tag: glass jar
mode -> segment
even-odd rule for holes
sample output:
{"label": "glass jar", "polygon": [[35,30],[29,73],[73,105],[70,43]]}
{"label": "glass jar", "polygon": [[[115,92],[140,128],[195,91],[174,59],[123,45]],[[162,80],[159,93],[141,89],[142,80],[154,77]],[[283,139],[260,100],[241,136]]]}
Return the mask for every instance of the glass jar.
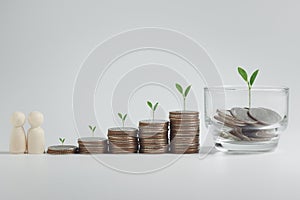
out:
{"label": "glass jar", "polygon": [[207,128],[209,128],[209,133],[213,134],[215,146],[218,150],[225,152],[242,153],[261,152],[274,150],[277,146],[280,135],[286,128],[288,123],[289,93],[289,88],[283,87],[254,87],[249,91],[248,87],[236,86],[222,86],[218,87],[210,87],[204,88],[205,116],[205,123]]}

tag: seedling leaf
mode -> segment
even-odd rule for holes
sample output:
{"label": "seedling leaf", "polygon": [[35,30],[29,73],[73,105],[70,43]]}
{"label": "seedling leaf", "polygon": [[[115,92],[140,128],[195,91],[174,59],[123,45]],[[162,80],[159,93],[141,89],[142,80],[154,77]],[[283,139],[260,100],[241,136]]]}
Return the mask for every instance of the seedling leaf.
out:
{"label": "seedling leaf", "polygon": [[258,69],[251,75],[250,82],[251,87],[252,86],[258,74],[259,70]]}
{"label": "seedling leaf", "polygon": [[147,105],[152,109],[152,103],[149,101],[147,101]]}
{"label": "seedling leaf", "polygon": [[123,117],[121,113],[118,113],[119,118],[123,119]]}
{"label": "seedling leaf", "polygon": [[90,130],[93,130],[93,128],[90,124],[89,126]]}
{"label": "seedling leaf", "polygon": [[155,105],[154,106],[154,110],[153,108],[154,112],[156,110],[159,103],[157,101]]}
{"label": "seedling leaf", "polygon": [[123,118],[123,121],[125,121],[127,117],[127,114],[125,114]]}
{"label": "seedling leaf", "polygon": [[183,89],[181,85],[177,83],[175,84],[177,89],[180,93],[181,94],[183,94]]}
{"label": "seedling leaf", "polygon": [[248,82],[248,77],[247,73],[243,68],[239,67],[238,66],[238,71],[242,78],[247,82]]}
{"label": "seedling leaf", "polygon": [[190,84],[186,89],[184,95],[184,97],[187,97],[188,93],[190,92],[191,86]]}

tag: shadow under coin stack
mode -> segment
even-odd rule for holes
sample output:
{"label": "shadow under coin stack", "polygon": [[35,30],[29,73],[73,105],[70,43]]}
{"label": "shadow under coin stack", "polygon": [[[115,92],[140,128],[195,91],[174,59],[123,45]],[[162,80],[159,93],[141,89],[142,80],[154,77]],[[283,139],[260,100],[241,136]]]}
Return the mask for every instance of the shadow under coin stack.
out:
{"label": "shadow under coin stack", "polygon": [[168,132],[169,122],[165,120],[144,120],[139,122],[139,129],[140,153],[146,153],[153,154],[162,153],[166,153],[168,148]]}
{"label": "shadow under coin stack", "polygon": [[175,111],[169,113],[170,123],[170,142],[171,152],[180,154],[183,153],[187,154],[198,153],[199,151],[199,126],[200,122],[199,117],[199,112],[193,111]]}
{"label": "shadow under coin stack", "polygon": [[137,138],[138,130],[135,128],[127,127],[121,128],[123,127],[115,127],[117,128],[112,128],[108,129],[109,148],[109,152],[114,154],[131,153],[137,153],[138,149],[138,136]]}
{"label": "shadow under coin stack", "polygon": [[79,149],[79,153],[82,154],[102,154],[107,152],[107,140],[106,138],[98,137],[83,137],[85,138],[80,138],[78,139]]}

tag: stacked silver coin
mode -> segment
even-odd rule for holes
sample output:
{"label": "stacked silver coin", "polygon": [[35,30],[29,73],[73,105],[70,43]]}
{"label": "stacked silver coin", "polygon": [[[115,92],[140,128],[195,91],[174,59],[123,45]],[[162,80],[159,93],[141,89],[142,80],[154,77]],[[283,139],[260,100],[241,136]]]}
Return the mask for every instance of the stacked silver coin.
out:
{"label": "stacked silver coin", "polygon": [[119,127],[115,128],[112,128],[108,129],[109,148],[109,152],[112,153],[116,154],[125,153],[137,153],[138,149],[138,129],[129,127]]}
{"label": "stacked silver coin", "polygon": [[83,137],[85,138],[80,138],[78,139],[79,149],[79,153],[82,154],[98,154],[107,153],[108,147],[108,142],[106,138],[98,137]]}
{"label": "stacked silver coin", "polygon": [[226,139],[230,139],[236,141],[249,141],[247,142],[256,141],[267,141],[278,136],[276,130],[280,123],[283,119],[278,113],[272,110],[265,108],[249,108],[251,109],[245,108],[235,107],[229,110],[217,110],[216,114],[215,114],[214,118],[219,125],[224,126],[220,128],[221,132],[220,137]]}
{"label": "stacked silver coin", "polygon": [[195,111],[175,111],[169,113],[170,123],[170,148],[172,153],[187,153],[185,154],[192,153],[198,153],[199,151],[199,127],[200,123],[199,116],[199,112]]}
{"label": "stacked silver coin", "polygon": [[75,146],[71,145],[55,145],[57,146],[52,146],[48,147],[47,153],[50,154],[55,154],[59,155],[64,154],[72,154],[77,153],[77,149],[79,149]]}
{"label": "stacked silver coin", "polygon": [[139,122],[139,136],[140,148],[139,152],[142,153],[148,153],[153,154],[162,153],[166,153],[168,149],[168,132],[169,122],[165,120],[144,120]]}

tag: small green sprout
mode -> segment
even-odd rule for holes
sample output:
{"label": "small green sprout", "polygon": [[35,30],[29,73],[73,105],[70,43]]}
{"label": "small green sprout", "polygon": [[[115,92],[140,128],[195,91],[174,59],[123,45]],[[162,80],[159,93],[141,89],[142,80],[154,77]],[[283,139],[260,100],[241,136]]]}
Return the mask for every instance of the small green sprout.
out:
{"label": "small green sprout", "polygon": [[93,126],[89,125],[89,129],[91,130],[92,134],[93,137],[96,129],[96,126],[92,127]]}
{"label": "small green sprout", "polygon": [[186,98],[190,91],[192,85],[187,86],[187,87],[184,92],[182,86],[178,83],[175,84],[175,85],[179,93],[182,95],[183,99],[183,110],[186,110]]}
{"label": "small green sprout", "polygon": [[119,118],[123,121],[122,122],[123,128],[124,128],[126,117],[127,119],[127,114],[124,115],[124,116],[120,113],[118,113]]}
{"label": "small green sprout", "polygon": [[63,145],[65,141],[65,138],[59,138],[59,140],[61,143]]}
{"label": "small green sprout", "polygon": [[248,105],[249,103],[249,108],[251,108],[251,90],[255,80],[257,76],[259,71],[258,69],[252,73],[251,78],[250,76],[250,80],[248,80],[248,75],[246,71],[241,67],[238,67],[238,72],[241,76],[246,82],[248,87],[248,96],[249,100]]}
{"label": "small green sprout", "polygon": [[154,122],[154,115],[159,103],[157,101],[153,107],[153,104],[149,101],[147,101],[147,105],[149,106],[152,111],[152,119]]}

